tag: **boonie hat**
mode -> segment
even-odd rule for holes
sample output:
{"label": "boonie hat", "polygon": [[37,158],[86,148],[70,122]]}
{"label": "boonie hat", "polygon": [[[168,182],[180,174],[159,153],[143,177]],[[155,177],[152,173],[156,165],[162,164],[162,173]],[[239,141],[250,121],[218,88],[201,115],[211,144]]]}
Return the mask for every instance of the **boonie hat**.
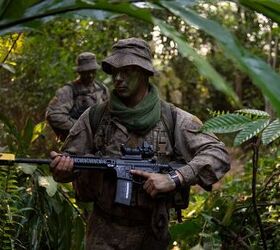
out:
{"label": "boonie hat", "polygon": [[94,54],[90,52],[84,52],[80,54],[79,54],[76,60],[77,65],[75,68],[76,71],[79,72],[94,70],[99,69],[100,67],[97,63],[95,54]]}
{"label": "boonie hat", "polygon": [[150,48],[147,42],[141,39],[137,38],[130,38],[126,39],[119,40],[116,44],[113,45],[112,50],[112,54],[106,58],[102,62],[102,67],[103,71],[109,74],[112,74],[112,67],[117,68],[134,65],[138,66],[148,71],[149,75],[154,75],[156,72],[152,64],[152,57]]}

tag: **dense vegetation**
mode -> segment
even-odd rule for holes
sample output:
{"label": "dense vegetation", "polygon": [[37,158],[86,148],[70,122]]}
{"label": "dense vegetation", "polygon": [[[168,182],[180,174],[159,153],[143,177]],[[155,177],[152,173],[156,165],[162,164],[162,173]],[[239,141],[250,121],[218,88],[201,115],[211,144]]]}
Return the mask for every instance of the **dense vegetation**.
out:
{"label": "dense vegetation", "polygon": [[[170,225],[173,241],[172,249],[280,249],[279,201],[280,159],[279,143],[280,129],[278,117],[280,113],[279,38],[279,26],[280,6],[279,1],[267,1],[263,5],[257,1],[200,1],[155,1],[141,10],[128,3],[108,3],[104,1],[94,4],[81,1],[48,1],[48,5],[40,1],[24,1],[21,5],[12,1],[5,1],[0,7],[0,104],[0,152],[11,152],[18,156],[47,157],[52,149],[59,150],[60,146],[51,130],[44,122],[45,108],[57,88],[76,77],[73,68],[77,54],[84,51],[95,52],[99,62],[110,52],[111,46],[116,40],[133,36],[148,40],[154,52],[154,63],[159,73],[153,80],[160,90],[163,98],[207,121],[211,116],[215,118],[205,123],[205,130],[227,134],[220,136],[226,143],[232,155],[232,170],[209,194],[197,187],[192,188],[190,207],[183,211],[184,222],[180,224],[176,222],[176,217],[173,213]],[[83,249],[85,219],[90,208],[87,204],[76,203],[71,184],[58,184],[52,179],[47,166],[33,166],[20,163],[20,166],[0,166],[0,243],[2,249]],[[97,77],[110,87],[110,77],[99,71]],[[193,4],[185,8],[185,2]],[[244,111],[233,112],[240,109]]]}

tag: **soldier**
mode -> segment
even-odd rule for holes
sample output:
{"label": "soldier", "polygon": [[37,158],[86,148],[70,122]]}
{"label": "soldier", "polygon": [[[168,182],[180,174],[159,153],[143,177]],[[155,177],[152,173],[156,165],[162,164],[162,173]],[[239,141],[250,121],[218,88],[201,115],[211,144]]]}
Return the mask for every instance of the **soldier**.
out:
{"label": "soldier", "polygon": [[68,182],[72,181],[78,198],[84,201],[94,201],[94,208],[87,225],[86,249],[105,250],[122,249],[156,249],[160,250],[167,249],[170,238],[168,230],[169,212],[170,205],[160,200],[158,194],[172,192],[178,188],[183,188],[189,195],[189,186],[197,184],[210,191],[213,184],[223,177],[230,167],[228,154],[223,143],[213,135],[199,132],[201,125],[200,120],[191,114],[161,100],[156,87],[149,83],[149,77],[153,76],[155,72],[152,63],[150,48],[144,40],[136,38],[130,38],[118,41],[113,47],[113,53],[102,62],[102,69],[112,76],[114,89],[108,102],[86,110],[70,131],[69,135],[63,147],[64,154],[117,156],[121,156],[121,144],[131,147],[139,146],[145,141],[152,145],[160,162],[168,162],[172,160],[184,161],[185,165],[177,170],[167,174],[151,173],[137,170],[131,171],[131,173],[145,178],[145,184],[133,190],[131,206],[127,206],[114,203],[114,197],[116,190],[116,177],[110,172],[102,172],[86,170],[81,171],[77,174],[73,172],[73,160],[68,156],[51,151],[52,162],[50,166],[56,181],[63,182]]}
{"label": "soldier", "polygon": [[51,100],[47,108],[46,115],[46,119],[60,140],[64,141],[69,132],[70,129],[82,113],[90,106],[104,102],[108,99],[108,89],[103,85],[95,80],[96,70],[101,67],[97,64],[95,54],[88,52],[82,52],[77,58],[76,63],[77,61],[76,71],[80,76],[72,82],[65,85],[57,90],[55,97]]}

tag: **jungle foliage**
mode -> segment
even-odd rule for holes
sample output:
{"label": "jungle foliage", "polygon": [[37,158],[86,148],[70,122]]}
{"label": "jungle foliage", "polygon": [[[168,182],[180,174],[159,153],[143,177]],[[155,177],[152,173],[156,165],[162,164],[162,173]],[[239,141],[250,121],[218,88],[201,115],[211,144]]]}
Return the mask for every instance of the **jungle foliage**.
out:
{"label": "jungle foliage", "polygon": [[[0,1],[0,104],[0,152],[11,152],[19,156],[46,157],[52,149],[59,150],[60,145],[56,141],[53,133],[43,120],[46,106],[58,87],[75,78],[74,68],[76,55],[84,51],[93,51],[100,62],[110,51],[111,45],[118,39],[134,36],[143,38],[149,41],[154,53],[154,63],[159,73],[153,80],[160,90],[163,98],[205,120],[212,116],[203,127],[204,131],[228,134],[222,137],[233,154],[233,169],[210,194],[196,187],[193,188],[189,208],[183,211],[184,223],[178,224],[172,213],[170,227],[173,243],[172,249],[276,249],[280,248],[279,205],[280,155],[279,144],[280,85],[279,65],[279,28],[280,4],[277,0],[261,1],[149,1],[144,2],[134,1],[38,1],[21,1]],[[20,166],[0,166],[0,240],[2,249],[83,249],[86,218],[89,208],[87,204],[77,204],[70,184],[57,184],[52,178],[47,166],[34,166],[21,164]],[[98,71],[98,78],[110,86],[110,78]]]}

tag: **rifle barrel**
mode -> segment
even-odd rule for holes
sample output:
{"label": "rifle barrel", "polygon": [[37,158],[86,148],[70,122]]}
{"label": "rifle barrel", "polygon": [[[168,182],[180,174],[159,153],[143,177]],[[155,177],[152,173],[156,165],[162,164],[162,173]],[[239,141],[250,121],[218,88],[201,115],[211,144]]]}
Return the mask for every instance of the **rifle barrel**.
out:
{"label": "rifle barrel", "polygon": [[24,158],[16,158],[14,162],[17,163],[25,163],[38,164],[42,165],[40,164],[50,164],[51,160],[49,159],[40,159]]}

